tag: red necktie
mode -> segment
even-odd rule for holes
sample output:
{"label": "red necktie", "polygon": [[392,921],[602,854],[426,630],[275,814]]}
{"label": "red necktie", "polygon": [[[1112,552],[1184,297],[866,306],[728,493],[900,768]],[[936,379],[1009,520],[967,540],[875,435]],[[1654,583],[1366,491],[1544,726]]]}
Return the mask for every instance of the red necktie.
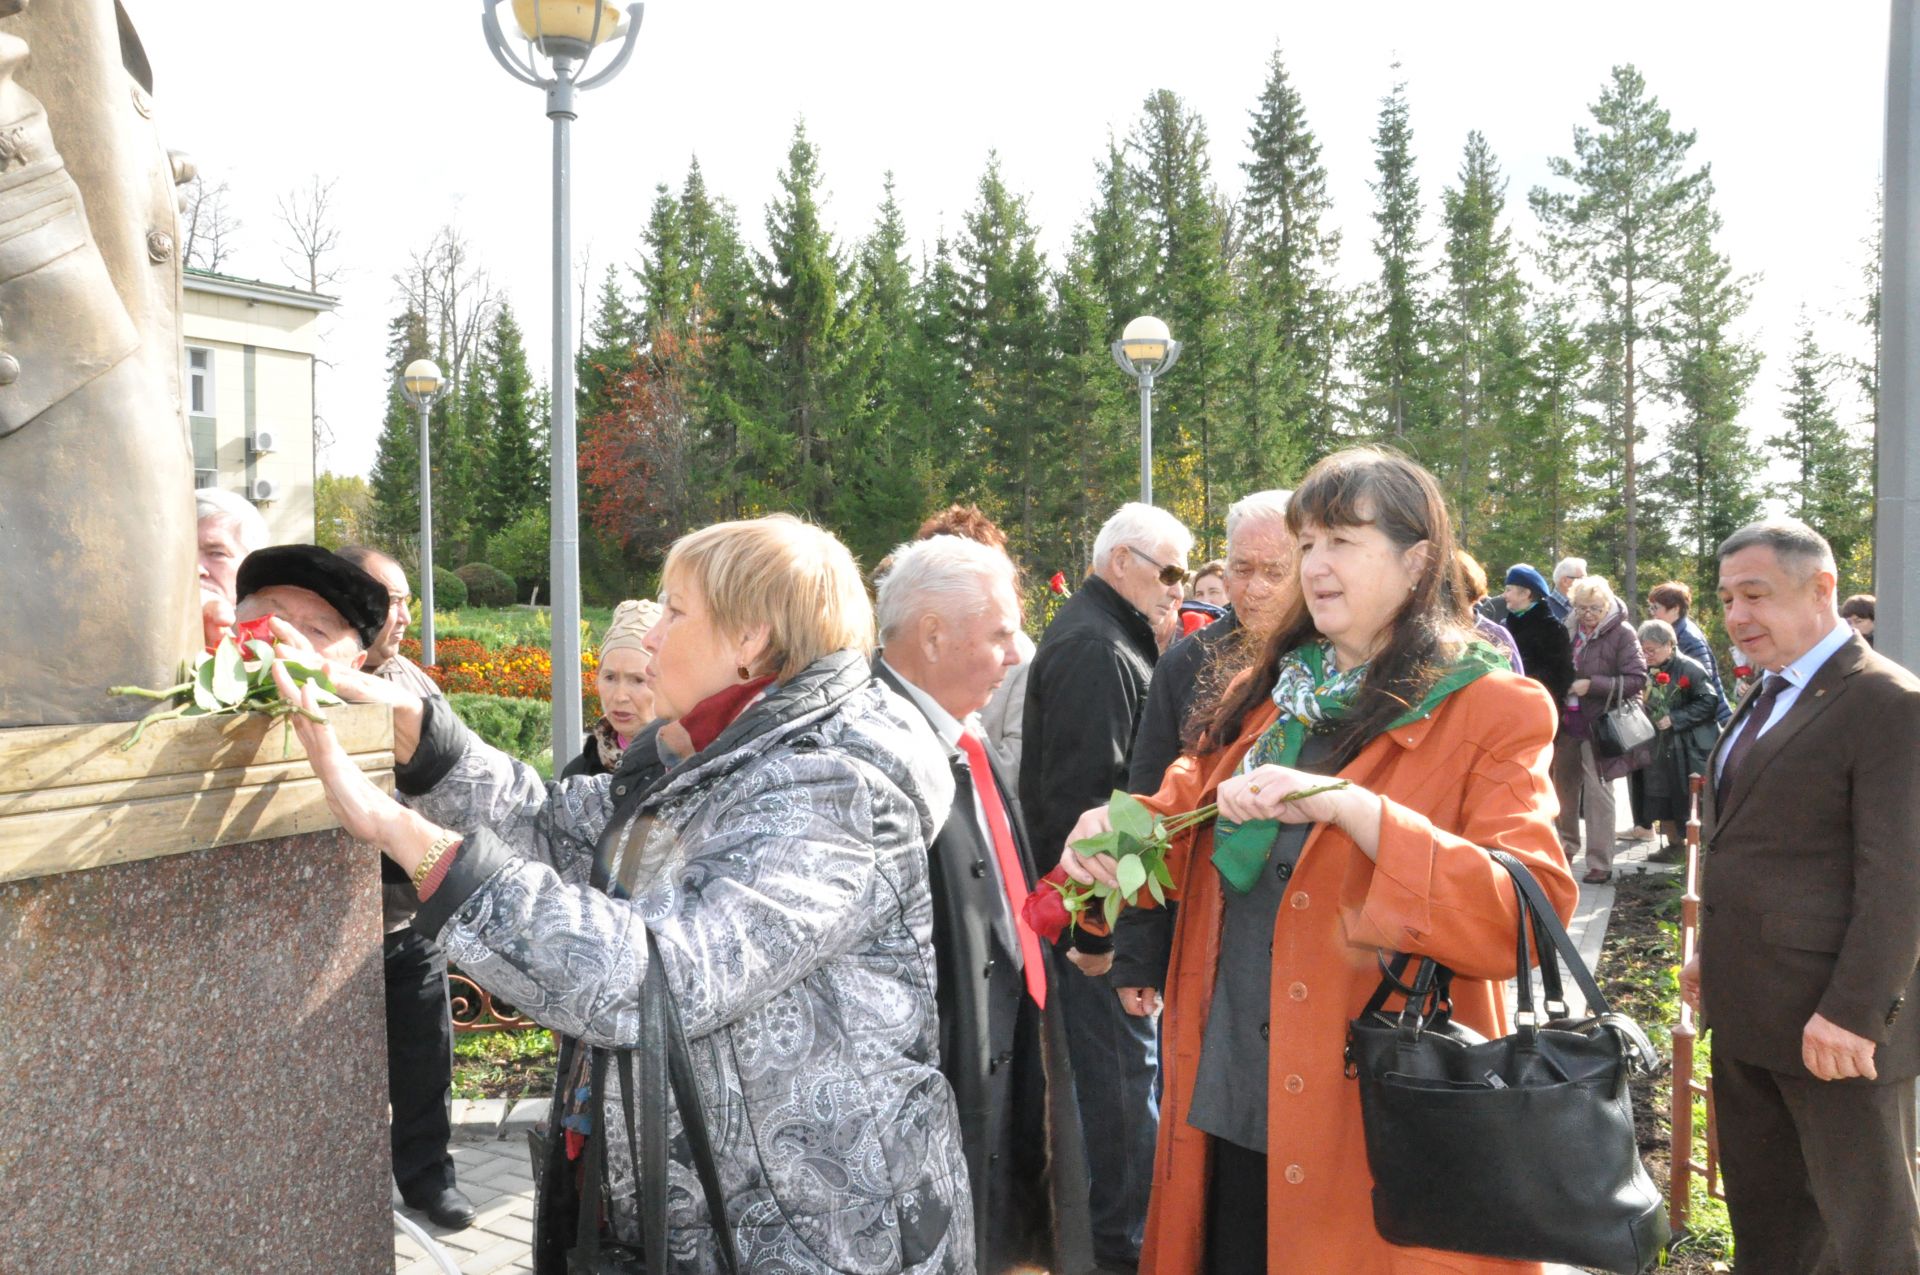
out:
{"label": "red necktie", "polygon": [[985,815],[1015,927],[1019,937],[1026,986],[1036,1005],[1044,1008],[1046,1000],[1046,982],[1042,951],[1038,938],[1021,914],[1026,892],[1025,876],[1004,804],[998,791],[982,742],[970,732],[963,731],[958,742],[968,759],[974,789]]}

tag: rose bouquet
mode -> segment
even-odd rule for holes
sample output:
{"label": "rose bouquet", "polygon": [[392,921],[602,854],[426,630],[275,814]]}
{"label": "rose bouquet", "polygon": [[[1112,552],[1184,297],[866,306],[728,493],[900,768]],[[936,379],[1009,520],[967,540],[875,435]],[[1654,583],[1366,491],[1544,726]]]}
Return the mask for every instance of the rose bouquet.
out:
{"label": "rose bouquet", "polygon": [[[1082,883],[1067,876],[1064,866],[1057,866],[1045,876],[1023,905],[1022,916],[1037,935],[1051,943],[1064,932],[1091,922],[1088,912],[1097,912],[1099,929],[1109,930],[1125,907],[1136,905],[1143,889],[1162,907],[1175,884],[1165,862],[1167,852],[1175,836],[1217,817],[1217,803],[1172,816],[1157,815],[1131,794],[1115,790],[1108,803],[1110,826],[1106,831],[1071,842],[1070,848],[1084,858],[1104,856],[1114,859],[1117,884]],[[1344,779],[1290,793],[1283,801],[1295,801],[1348,786]]]}
{"label": "rose bouquet", "polygon": [[1647,694],[1646,711],[1650,720],[1656,723],[1669,716],[1672,703],[1691,686],[1689,678],[1683,674],[1676,678],[1666,671],[1662,670],[1654,673]]}
{"label": "rose bouquet", "polygon": [[[158,689],[127,686],[110,687],[110,694],[164,701],[172,706],[143,716],[121,747],[130,750],[151,722],[247,712],[262,712],[283,719],[296,712],[313,717],[305,708],[282,699],[271,673],[276,658],[285,663],[296,684],[314,683],[322,706],[341,703],[322,659],[315,652],[278,649],[271,642],[271,615],[234,625],[234,631],[197,656],[192,675],[176,686]],[[288,747],[290,752],[291,721],[287,721]]]}

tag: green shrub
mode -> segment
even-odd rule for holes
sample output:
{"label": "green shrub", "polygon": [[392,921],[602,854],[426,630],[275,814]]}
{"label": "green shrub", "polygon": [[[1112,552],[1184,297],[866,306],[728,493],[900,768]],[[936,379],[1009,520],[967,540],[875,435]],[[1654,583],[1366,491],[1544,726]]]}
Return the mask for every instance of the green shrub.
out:
{"label": "green shrub", "polygon": [[454,693],[447,698],[456,715],[488,743],[524,761],[533,762],[536,757],[551,756],[551,705],[545,701],[470,693]]}
{"label": "green shrub", "polygon": [[471,562],[461,567],[456,573],[466,586],[468,603],[477,607],[498,607],[511,605],[514,601],[515,586],[512,577],[484,562]]}
{"label": "green shrub", "polygon": [[[455,572],[436,565],[433,570],[434,607],[437,614],[455,610],[467,605],[468,593],[466,584]],[[408,570],[406,574],[410,587],[416,598],[421,597],[417,570]]]}
{"label": "green shrub", "polygon": [[526,511],[500,531],[489,538],[488,550],[491,561],[516,581],[516,601],[525,603],[537,586],[542,602],[548,601],[550,568],[550,524],[547,508],[543,505]]}

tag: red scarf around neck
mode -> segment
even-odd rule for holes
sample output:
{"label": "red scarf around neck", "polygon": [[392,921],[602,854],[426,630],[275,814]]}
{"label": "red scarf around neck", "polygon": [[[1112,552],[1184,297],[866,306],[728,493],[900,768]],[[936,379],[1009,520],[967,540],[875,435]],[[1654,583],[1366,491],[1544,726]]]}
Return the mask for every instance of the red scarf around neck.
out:
{"label": "red scarf around neck", "polygon": [[776,678],[766,676],[728,687],[704,699],[680,719],[680,724],[687,733],[695,751],[704,751]]}

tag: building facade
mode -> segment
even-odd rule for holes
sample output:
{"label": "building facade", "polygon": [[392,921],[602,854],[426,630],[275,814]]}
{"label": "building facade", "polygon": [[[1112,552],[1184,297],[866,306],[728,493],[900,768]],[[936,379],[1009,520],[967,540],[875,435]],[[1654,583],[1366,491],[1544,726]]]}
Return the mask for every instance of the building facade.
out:
{"label": "building facade", "polygon": [[336,298],[277,285],[189,269],[184,272],[182,325],[185,398],[194,459],[196,487],[218,487],[250,498],[265,518],[275,543],[312,542],[315,530],[315,482],[314,373],[321,317],[335,309]]}

